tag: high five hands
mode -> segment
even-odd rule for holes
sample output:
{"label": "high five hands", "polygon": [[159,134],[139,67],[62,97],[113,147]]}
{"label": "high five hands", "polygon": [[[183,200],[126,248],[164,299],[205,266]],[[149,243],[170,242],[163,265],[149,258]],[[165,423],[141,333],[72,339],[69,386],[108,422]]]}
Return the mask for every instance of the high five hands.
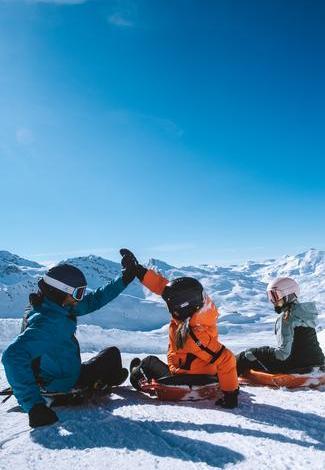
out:
{"label": "high five hands", "polygon": [[138,261],[134,254],[129,250],[125,248],[120,249],[120,253],[122,257],[121,261],[122,271],[122,278],[125,285],[127,285],[133,281],[136,276],[141,282],[147,271],[147,269],[142,266]]}

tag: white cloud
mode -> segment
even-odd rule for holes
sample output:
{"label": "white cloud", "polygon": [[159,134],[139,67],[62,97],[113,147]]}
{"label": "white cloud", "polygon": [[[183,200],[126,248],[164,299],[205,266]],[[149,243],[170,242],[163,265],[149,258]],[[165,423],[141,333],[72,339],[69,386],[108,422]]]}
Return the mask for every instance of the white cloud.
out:
{"label": "white cloud", "polygon": [[127,125],[133,123],[140,123],[145,126],[149,126],[161,131],[170,136],[178,138],[182,137],[184,133],[183,129],[178,126],[174,121],[168,118],[161,117],[122,109],[108,111],[107,115],[111,120],[117,124],[122,125]]}
{"label": "white cloud", "polygon": [[124,28],[132,27],[134,26],[134,22],[129,19],[128,16],[128,15],[117,12],[108,17],[108,22],[113,25],[119,27],[126,27]]}
{"label": "white cloud", "polygon": [[32,130],[28,128],[25,128],[21,127],[16,130],[16,142],[17,140],[18,144],[25,145],[29,145],[33,143],[34,141],[34,136]]}

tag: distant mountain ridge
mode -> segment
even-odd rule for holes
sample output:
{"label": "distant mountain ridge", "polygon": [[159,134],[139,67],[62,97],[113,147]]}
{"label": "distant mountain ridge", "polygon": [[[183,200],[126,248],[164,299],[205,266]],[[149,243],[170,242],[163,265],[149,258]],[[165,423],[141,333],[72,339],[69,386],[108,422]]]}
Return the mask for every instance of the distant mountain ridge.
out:
{"label": "distant mountain ridge", "polygon": [[[149,259],[148,266],[157,269],[168,278],[183,276],[192,276],[200,280],[219,308],[221,315],[220,322],[224,324],[224,328],[245,323],[270,322],[273,318],[273,312],[265,293],[266,284],[272,279],[278,276],[292,276],[300,283],[302,291],[302,300],[313,300],[317,302],[320,312],[320,322],[325,325],[325,252],[314,249],[292,256],[284,256],[278,259],[261,262],[249,261],[239,265],[223,266],[207,265],[176,267],[156,259]],[[107,328],[117,328],[135,330],[149,330],[160,327],[168,321],[169,315],[161,299],[144,288],[139,282],[135,280],[119,297],[99,311],[82,318],[82,323],[91,323]],[[0,251],[0,318],[20,318],[28,301],[29,293],[37,290],[37,281],[48,268],[38,263],[22,258],[7,251]],[[63,262],[71,263],[83,271],[87,279],[89,288],[93,290],[120,274],[120,264],[94,255],[67,259]]]}

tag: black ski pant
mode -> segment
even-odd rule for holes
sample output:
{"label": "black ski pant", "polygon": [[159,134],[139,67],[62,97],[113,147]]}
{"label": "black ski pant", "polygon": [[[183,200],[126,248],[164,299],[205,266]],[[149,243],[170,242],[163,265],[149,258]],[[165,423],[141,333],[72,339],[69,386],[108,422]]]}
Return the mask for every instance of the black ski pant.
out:
{"label": "black ski pant", "polygon": [[[254,370],[272,373],[291,373],[300,369],[307,368],[312,368],[314,365],[309,362],[296,361],[291,357],[282,361],[276,358],[275,349],[267,346],[256,348],[251,348],[245,351],[243,351],[236,356],[238,376],[245,374],[250,369],[254,369]],[[248,353],[253,353],[257,360],[253,361],[249,360],[250,354]]]}
{"label": "black ski pant", "polygon": [[140,386],[139,384],[141,380],[146,379],[149,381],[152,379],[158,379],[162,377],[169,376],[171,375],[168,366],[156,356],[148,356],[142,360],[139,366],[138,366],[131,371],[130,381],[134,388],[139,390]]}
{"label": "black ski pant", "polygon": [[75,387],[82,387],[93,386],[97,381],[104,385],[115,385],[120,382],[122,367],[121,354],[119,349],[116,347],[108,347],[101,351],[95,356],[89,360],[81,364],[81,370],[80,375]]}

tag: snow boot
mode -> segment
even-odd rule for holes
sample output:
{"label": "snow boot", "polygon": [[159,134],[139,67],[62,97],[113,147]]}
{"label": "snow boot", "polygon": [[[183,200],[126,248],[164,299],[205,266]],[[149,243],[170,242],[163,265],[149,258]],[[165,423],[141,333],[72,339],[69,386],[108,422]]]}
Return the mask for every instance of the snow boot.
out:
{"label": "snow boot", "polygon": [[134,358],[133,358],[130,364],[129,371],[130,369],[130,374],[132,373],[133,369],[134,369],[140,365],[141,363],[141,359],[137,357],[136,357]]}
{"label": "snow boot", "polygon": [[233,391],[224,391],[223,393],[223,397],[216,401],[215,403],[216,405],[226,409],[232,409],[238,407],[238,400],[239,388]]}
{"label": "snow boot", "polygon": [[128,377],[129,373],[127,369],[126,368],[122,368],[120,371],[118,376],[116,377],[115,378],[109,386],[118,386],[125,382],[125,381]]}

